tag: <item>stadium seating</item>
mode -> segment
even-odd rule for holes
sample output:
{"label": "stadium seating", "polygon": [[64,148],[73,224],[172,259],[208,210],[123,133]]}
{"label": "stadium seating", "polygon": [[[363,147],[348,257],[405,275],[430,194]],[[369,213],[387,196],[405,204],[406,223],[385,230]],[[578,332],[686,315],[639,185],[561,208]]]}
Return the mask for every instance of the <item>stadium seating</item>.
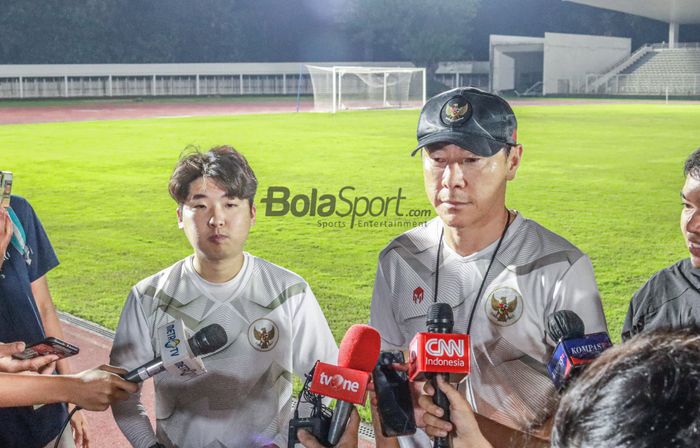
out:
{"label": "stadium seating", "polygon": [[607,82],[607,93],[613,94],[632,95],[663,95],[667,93],[671,95],[689,96],[700,95],[700,46],[692,46],[671,49],[660,46],[652,49]]}

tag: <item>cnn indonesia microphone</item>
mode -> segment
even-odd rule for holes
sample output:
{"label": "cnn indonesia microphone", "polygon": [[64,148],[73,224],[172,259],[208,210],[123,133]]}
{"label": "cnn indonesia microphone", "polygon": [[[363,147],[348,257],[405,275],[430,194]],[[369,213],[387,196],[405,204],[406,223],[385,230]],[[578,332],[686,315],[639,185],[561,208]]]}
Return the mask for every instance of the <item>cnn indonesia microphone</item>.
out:
{"label": "cnn indonesia microphone", "polygon": [[378,361],[381,343],[379,333],[373,328],[367,325],[354,325],[349,328],[340,344],[337,366],[319,362],[316,365],[310,391],[317,394],[336,399],[337,403],[330,424],[327,443],[331,446],[336,445],[344,432],[348,421],[355,404],[364,404],[371,373]]}
{"label": "cnn indonesia microphone", "polygon": [[575,312],[568,310],[559,310],[548,317],[547,331],[552,340],[557,342],[553,355],[547,367],[550,377],[558,391],[562,391],[572,379],[576,377],[584,367],[600,355],[603,351],[612,346],[609,336],[605,331],[586,335],[584,323]]}
{"label": "cnn indonesia microphone", "polygon": [[[417,333],[411,342],[409,348],[409,377],[411,381],[418,381],[429,380],[435,392],[432,401],[444,411],[443,418],[449,422],[450,416],[449,410],[450,405],[446,396],[439,388],[437,384],[437,375],[442,376],[445,381],[449,382],[450,374],[468,374],[470,369],[469,342],[469,336],[465,334],[452,334],[454,323],[452,307],[445,303],[434,303],[429,309],[427,319],[427,332]],[[433,447],[438,448],[450,447],[449,437],[435,437]]]}
{"label": "cnn indonesia microphone", "polygon": [[[199,357],[213,352],[223,347],[227,342],[227,334],[220,324],[211,324],[199,330],[187,340],[183,322],[177,320],[164,325],[158,329],[158,338],[161,349],[161,356],[123,375],[124,379],[131,382],[138,383],[166,370],[178,375],[197,375],[205,372],[204,365]],[[187,341],[183,345],[181,341]]]}

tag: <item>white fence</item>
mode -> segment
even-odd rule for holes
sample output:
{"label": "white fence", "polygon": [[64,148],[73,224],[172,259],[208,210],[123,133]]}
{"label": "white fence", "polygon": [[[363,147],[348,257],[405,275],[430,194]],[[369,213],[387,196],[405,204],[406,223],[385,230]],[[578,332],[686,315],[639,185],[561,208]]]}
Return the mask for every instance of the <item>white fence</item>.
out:
{"label": "white fence", "polygon": [[213,76],[199,75],[95,76],[29,77],[0,77],[0,98],[5,99],[15,98],[100,97],[144,96],[186,96],[209,95],[286,95],[300,93],[305,95],[312,93],[309,74],[295,75],[278,74],[268,75],[246,75],[238,74]]}
{"label": "white fence", "polygon": [[[304,64],[296,63],[207,63],[203,64],[124,64],[70,65],[0,65],[0,99],[150,96],[244,95],[279,95],[312,94],[312,87],[309,73],[303,68]],[[413,67],[410,63],[404,62],[393,65]],[[339,62],[338,65],[358,65],[352,62]],[[381,65],[380,61],[365,65]]]}

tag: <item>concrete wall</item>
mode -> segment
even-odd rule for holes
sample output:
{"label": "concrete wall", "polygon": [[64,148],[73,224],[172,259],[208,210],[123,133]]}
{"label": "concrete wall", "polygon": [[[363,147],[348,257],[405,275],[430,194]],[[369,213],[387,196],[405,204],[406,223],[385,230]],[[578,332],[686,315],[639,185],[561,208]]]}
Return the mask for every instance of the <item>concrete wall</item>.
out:
{"label": "concrete wall", "polygon": [[573,85],[585,83],[586,74],[597,73],[602,73],[631,54],[631,39],[626,38],[553,33],[545,33],[544,44],[543,83],[543,94],[567,94]]}
{"label": "concrete wall", "polygon": [[492,67],[492,81],[491,90],[496,91],[513,90],[515,87],[515,59],[504,53],[498,50],[493,52]]}
{"label": "concrete wall", "polygon": [[[520,36],[498,35],[490,35],[490,57],[491,69],[490,82],[491,90],[499,92],[502,91],[512,90],[517,88],[519,72],[530,71],[533,64],[541,63],[542,58],[535,55],[542,53],[544,39],[540,38]],[[540,61],[540,62],[532,62],[533,54],[535,59]],[[520,64],[524,64],[522,69],[519,68]]]}

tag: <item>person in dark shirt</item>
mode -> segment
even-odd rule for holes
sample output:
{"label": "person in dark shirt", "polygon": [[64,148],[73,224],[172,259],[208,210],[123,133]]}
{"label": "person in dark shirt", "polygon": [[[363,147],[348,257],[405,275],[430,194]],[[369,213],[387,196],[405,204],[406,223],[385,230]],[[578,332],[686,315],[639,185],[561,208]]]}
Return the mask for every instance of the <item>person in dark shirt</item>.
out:
{"label": "person in dark shirt", "polygon": [[690,256],[654,274],[634,295],[629,306],[622,332],[622,339],[627,340],[632,336],[641,332],[659,328],[678,329],[700,324],[700,148],[697,148],[686,160],[684,168],[685,182],[681,191],[681,198],[683,206],[681,213],[680,226]]}
{"label": "person in dark shirt", "polygon": [[[46,274],[59,263],[55,253],[40,221],[30,204],[23,198],[12,195],[9,208],[0,208],[0,342],[22,341],[28,344],[38,342],[49,336],[64,339],[61,327],[48,287]],[[67,415],[65,404],[55,403],[37,407],[0,408],[0,448],[41,448],[52,442],[59,432]],[[79,411],[74,416],[71,423],[77,445],[84,447],[90,446],[82,415]],[[69,361],[64,359],[43,368],[40,373],[50,374],[56,370],[62,374],[71,374]],[[71,446],[70,432],[66,430],[60,446]]]}

